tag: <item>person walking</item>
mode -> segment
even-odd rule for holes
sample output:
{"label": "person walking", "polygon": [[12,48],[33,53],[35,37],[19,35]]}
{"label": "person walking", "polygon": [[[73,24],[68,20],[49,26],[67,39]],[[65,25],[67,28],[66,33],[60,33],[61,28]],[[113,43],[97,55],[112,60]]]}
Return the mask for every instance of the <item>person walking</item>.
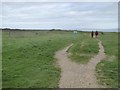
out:
{"label": "person walking", "polygon": [[93,30],[91,33],[91,37],[93,38],[94,34]]}
{"label": "person walking", "polygon": [[98,31],[96,31],[95,33],[96,39],[98,36]]}

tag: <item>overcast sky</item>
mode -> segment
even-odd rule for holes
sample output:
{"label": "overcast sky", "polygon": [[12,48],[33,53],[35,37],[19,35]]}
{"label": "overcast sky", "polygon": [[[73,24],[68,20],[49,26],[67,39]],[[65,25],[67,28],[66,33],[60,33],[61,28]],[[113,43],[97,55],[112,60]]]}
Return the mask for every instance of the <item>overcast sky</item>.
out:
{"label": "overcast sky", "polygon": [[95,28],[102,29],[109,29],[118,28],[118,3],[116,2],[82,2],[72,3],[74,2],[68,3],[58,3],[50,2],[52,3],[44,2],[46,3],[38,2],[16,2],[6,2],[2,3],[2,11],[0,14],[1,17],[2,15],[3,22],[2,27],[15,28],[21,28],[40,29],[50,29],[54,28],[63,29],[91,29]]}

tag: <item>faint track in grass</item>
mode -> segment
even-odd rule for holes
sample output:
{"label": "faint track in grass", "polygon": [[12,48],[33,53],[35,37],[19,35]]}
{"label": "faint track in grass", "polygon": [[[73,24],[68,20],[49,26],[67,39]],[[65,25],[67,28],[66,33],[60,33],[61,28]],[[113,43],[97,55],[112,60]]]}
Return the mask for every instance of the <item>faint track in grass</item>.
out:
{"label": "faint track in grass", "polygon": [[99,43],[98,41],[99,49],[99,53],[95,56],[92,58],[91,59],[87,64],[79,64],[70,60],[70,58],[68,58],[68,52],[67,54],[68,49],[74,44],[72,44],[68,46],[62,50],[56,52],[55,57],[56,58],[58,59],[58,64],[60,65],[61,71],[61,77],[59,83],[59,88],[100,88],[103,86],[98,85],[97,80],[95,74],[96,73],[95,70],[97,64],[104,58],[105,58],[104,47],[102,46],[102,42],[99,40],[98,39]]}

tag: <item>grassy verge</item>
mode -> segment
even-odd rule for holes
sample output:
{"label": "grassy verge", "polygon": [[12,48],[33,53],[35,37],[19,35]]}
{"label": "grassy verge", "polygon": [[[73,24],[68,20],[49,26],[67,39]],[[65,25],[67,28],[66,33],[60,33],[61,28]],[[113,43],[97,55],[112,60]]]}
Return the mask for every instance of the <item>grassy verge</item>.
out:
{"label": "grassy verge", "polygon": [[98,53],[99,48],[98,47],[98,41],[94,38],[90,38],[89,34],[90,36],[90,33],[86,33],[81,37],[80,38],[75,44],[74,42],[74,45],[70,48],[69,52],[71,53],[70,58],[75,61],[79,63],[88,63],[90,59],[91,58]]}
{"label": "grassy verge", "polygon": [[0,29],[0,89],[2,89],[2,31]]}
{"label": "grassy verge", "polygon": [[114,88],[118,87],[118,33],[106,33],[100,37],[100,39],[102,42],[105,50],[106,56],[106,58],[99,63],[96,68],[98,81],[100,84],[108,87],[114,87]]}
{"label": "grassy verge", "polygon": [[31,31],[31,33],[29,30],[28,34],[24,34],[28,32],[27,31],[23,32],[19,32],[15,31],[17,32],[11,32],[11,35],[9,36],[8,32],[3,32],[3,48],[2,46],[3,52],[3,68],[3,78],[2,76],[3,85],[2,83],[3,88],[57,88],[60,76],[60,71],[59,67],[56,67],[55,64],[56,60],[54,59],[54,55],[55,51],[59,50],[59,49],[63,48],[69,44],[72,43],[73,39],[71,32],[56,32],[42,31],[37,32],[37,34],[36,36],[36,32]]}

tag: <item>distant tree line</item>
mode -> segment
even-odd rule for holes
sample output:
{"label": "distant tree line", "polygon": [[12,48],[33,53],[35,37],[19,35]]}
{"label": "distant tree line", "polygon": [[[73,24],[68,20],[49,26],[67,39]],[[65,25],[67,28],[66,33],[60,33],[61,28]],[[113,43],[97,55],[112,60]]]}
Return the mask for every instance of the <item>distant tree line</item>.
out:
{"label": "distant tree line", "polygon": [[[26,31],[26,30],[30,31],[28,30],[33,31],[45,31],[43,30],[48,31],[63,31],[70,32],[75,31],[82,32],[84,31],[76,30],[69,30],[65,29],[67,30],[63,29],[16,29],[6,28],[2,28],[2,30],[7,31],[9,31],[9,33],[12,31]],[[37,36],[37,33],[36,34]]]}
{"label": "distant tree line", "polygon": [[4,30],[23,30],[21,29],[15,29],[5,28],[1,29]]}

